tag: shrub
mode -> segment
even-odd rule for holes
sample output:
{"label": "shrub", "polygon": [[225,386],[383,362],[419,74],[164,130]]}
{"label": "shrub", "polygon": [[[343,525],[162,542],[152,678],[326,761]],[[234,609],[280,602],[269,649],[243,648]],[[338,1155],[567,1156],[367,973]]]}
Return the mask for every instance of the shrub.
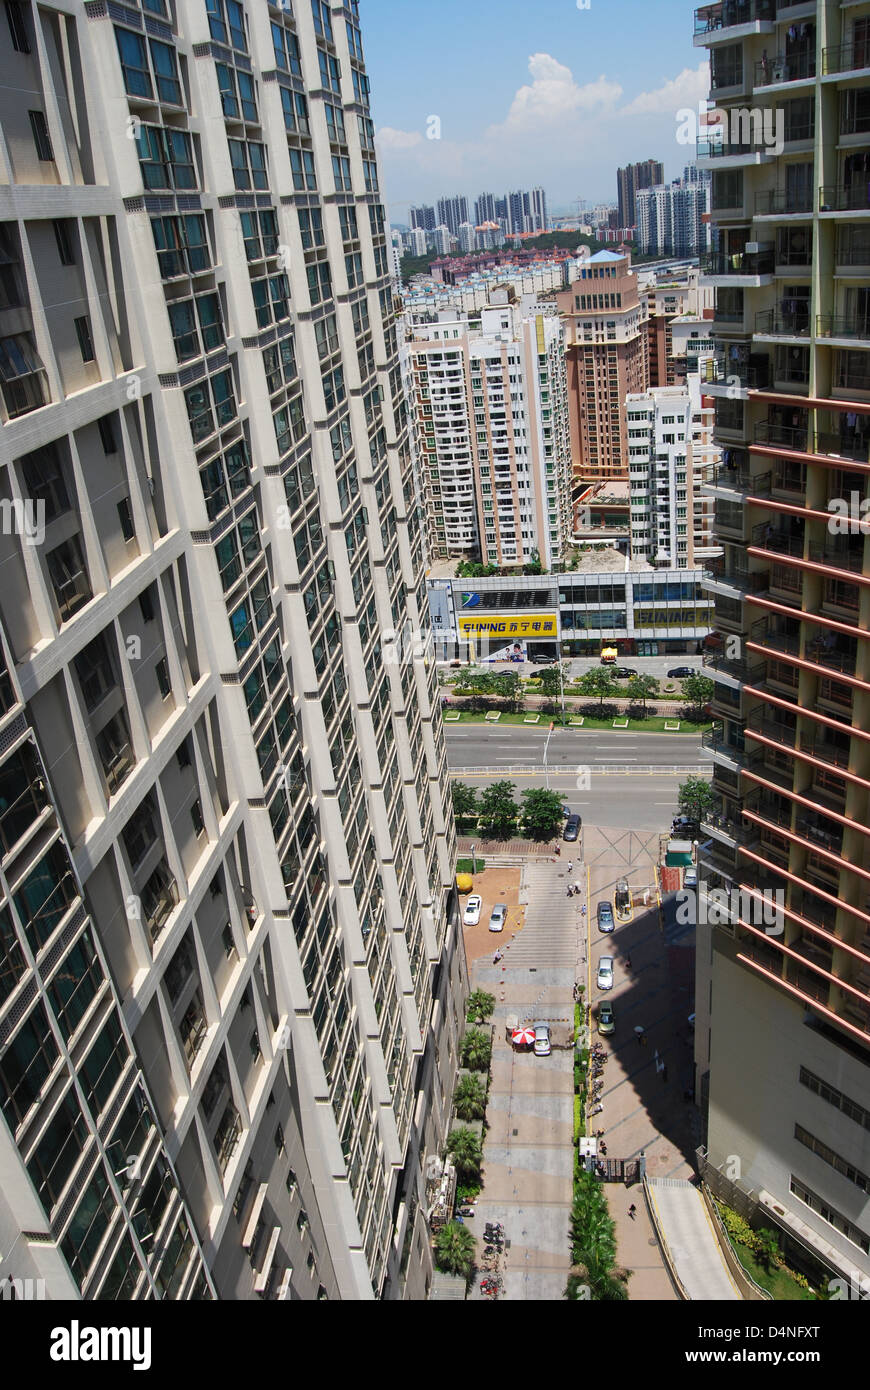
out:
{"label": "shrub", "polygon": [[481,1029],[473,1028],[467,1031],[463,1038],[461,1046],[461,1055],[462,1065],[472,1071],[484,1072],[489,1070],[492,1043],[490,1033]]}
{"label": "shrub", "polygon": [[484,1118],[486,1106],[486,1090],[483,1082],[478,1076],[466,1076],[459,1079],[454,1096],[454,1106],[460,1119],[464,1121],[472,1121]]}
{"label": "shrub", "polygon": [[465,1225],[452,1221],[444,1226],[436,1235],[435,1244],[435,1265],[442,1272],[470,1279],[476,1248],[476,1240]]}
{"label": "shrub", "polygon": [[447,1140],[447,1150],[455,1165],[458,1177],[465,1179],[479,1179],[482,1157],[481,1142],[477,1134],[469,1128],[459,1127],[451,1130]]}
{"label": "shrub", "polygon": [[494,996],[484,990],[477,988],[469,996],[467,1004],[467,1021],[473,1022],[479,1019],[488,1019],[493,1013],[496,1001]]}

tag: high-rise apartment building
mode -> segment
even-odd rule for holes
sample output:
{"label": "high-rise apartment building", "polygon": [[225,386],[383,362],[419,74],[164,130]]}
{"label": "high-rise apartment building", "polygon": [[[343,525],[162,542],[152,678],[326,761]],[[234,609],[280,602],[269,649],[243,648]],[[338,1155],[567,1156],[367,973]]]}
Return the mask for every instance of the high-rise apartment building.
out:
{"label": "high-rise apartment building", "polygon": [[646,391],[649,385],[649,368],[646,299],[639,293],[636,273],[631,268],[630,254],[602,251],[580,263],[579,278],[553,297],[566,325],[566,349],[574,482],[596,482],[628,476],[628,454],[625,416],[622,406],[627,394]]}
{"label": "high-rise apartment building", "polygon": [[547,570],[561,558],[571,527],[570,436],[562,325],[552,305],[536,302],[531,295],[518,301],[510,290],[494,290],[487,306],[474,316],[441,310],[435,320],[415,322],[408,331],[415,386],[418,455],[425,488],[428,548],[432,556],[467,556],[506,566],[528,563],[536,551]]}
{"label": "high-rise apartment building", "polygon": [[675,320],[689,316],[699,318],[707,314],[712,315],[714,292],[711,287],[699,285],[699,270],[696,265],[674,270],[640,269],[638,275],[640,291],[646,300],[648,319],[650,386],[674,385],[686,377],[685,356],[682,341],[675,346],[672,329]]}
{"label": "high-rise apartment building", "polygon": [[710,480],[719,451],[712,441],[713,405],[709,397],[702,398],[700,375],[692,374],[684,385],[653,388],[642,394],[628,396],[625,404],[628,436],[632,559],[644,559],[654,566],[672,569],[694,568],[720,552],[713,540],[713,501],[701,486]]}
{"label": "high-rise apartment building", "polygon": [[426,255],[427,249],[427,236],[425,231],[419,227],[415,227],[408,232],[406,238],[406,244],[408,249],[408,253],[417,257]]}
{"label": "high-rise apartment building", "polygon": [[635,226],[637,221],[636,206],[636,195],[638,190],[655,187],[664,183],[664,167],[661,162],[651,159],[617,169],[618,216],[617,225],[622,228]]}
{"label": "high-rise apartment building", "polygon": [[710,192],[708,181],[698,180],[686,184],[678,183],[637,190],[635,197],[637,242],[641,254],[652,255],[695,256],[707,250],[710,241],[709,228]]}
{"label": "high-rise apartment building", "polygon": [[437,224],[436,213],[434,206],[422,205],[418,207],[410,206],[409,213],[411,229],[420,229],[427,233],[434,230]]}
{"label": "high-rise apartment building", "polygon": [[454,839],[433,665],[407,659],[401,632],[427,626],[423,557],[390,286],[390,263],[356,0],[339,9],[303,0],[273,8],[229,1],[57,6],[6,5],[2,51],[0,273],[0,623],[6,668],[0,676],[0,1276],[44,1278],[50,1297],[424,1298],[431,1269],[426,1171],[436,1171],[447,1125],[466,975],[453,904]]}
{"label": "high-rise apartment building", "polygon": [[481,193],[474,203],[474,217],[475,223],[478,227],[484,223],[496,221],[496,199],[492,193]]}
{"label": "high-rise apartment building", "polygon": [[463,194],[438,199],[436,205],[436,226],[445,225],[453,236],[458,236],[460,226],[469,221],[469,213],[468,200]]}
{"label": "high-rise apartment building", "polygon": [[548,219],[546,193],[542,187],[536,187],[529,192],[529,214],[531,221],[531,231],[545,232],[548,227]]}
{"label": "high-rise apartment building", "polygon": [[[712,660],[715,811],[700,828],[702,877],[711,885],[744,890],[720,926],[699,927],[696,1064],[707,1121],[703,1173],[722,1191],[739,1190],[741,1209],[760,1207],[759,1222],[781,1231],[792,1263],[810,1258],[837,1274],[870,1273],[870,804],[870,559],[862,516],[870,491],[870,240],[868,234],[870,139],[862,112],[870,98],[869,5],[785,5],[769,0],[726,2],[696,12],[696,43],[710,48],[713,95],[727,119],[725,140],[708,156],[718,248],[703,264],[716,290],[715,334],[720,348],[719,381],[706,387],[716,398],[716,433],[725,455],[711,490],[724,557],[709,580],[721,650]],[[772,159],[769,151],[779,125],[783,153]]]}

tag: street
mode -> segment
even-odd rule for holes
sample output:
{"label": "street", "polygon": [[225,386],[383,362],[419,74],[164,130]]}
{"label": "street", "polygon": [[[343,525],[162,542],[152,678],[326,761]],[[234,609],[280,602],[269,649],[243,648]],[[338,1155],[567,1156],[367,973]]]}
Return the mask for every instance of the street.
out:
{"label": "street", "polygon": [[[546,749],[548,770],[576,769],[580,764],[588,767],[623,765],[628,771],[651,767],[699,767],[712,765],[709,751],[703,748],[700,734],[660,733],[639,733],[616,730],[554,729]],[[543,763],[549,728],[543,721],[539,726],[509,725],[490,727],[483,725],[445,726],[448,763],[453,773],[468,767],[491,769],[503,767],[529,767]]]}

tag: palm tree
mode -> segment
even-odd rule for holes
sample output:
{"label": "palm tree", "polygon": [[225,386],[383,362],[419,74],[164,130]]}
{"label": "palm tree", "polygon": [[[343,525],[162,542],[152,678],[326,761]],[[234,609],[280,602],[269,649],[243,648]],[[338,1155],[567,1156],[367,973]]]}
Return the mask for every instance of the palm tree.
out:
{"label": "palm tree", "polygon": [[460,1178],[479,1178],[482,1159],[481,1141],[472,1129],[461,1127],[451,1130],[447,1142],[447,1148]]}
{"label": "palm tree", "polygon": [[476,1240],[468,1229],[460,1223],[453,1221],[443,1226],[436,1236],[435,1245],[435,1262],[438,1269],[445,1273],[462,1276],[467,1280],[470,1276],[476,1249]]}
{"label": "palm tree", "polygon": [[462,1065],[472,1071],[488,1071],[491,1053],[491,1038],[489,1032],[480,1029],[472,1028],[467,1031],[463,1038],[461,1046],[461,1055]]}
{"label": "palm tree", "polygon": [[467,1121],[482,1119],[485,1113],[486,1105],[486,1091],[482,1080],[476,1076],[466,1076],[459,1079],[454,1096],[454,1106],[460,1119]]}
{"label": "palm tree", "polygon": [[486,1019],[493,1013],[496,1001],[494,996],[482,989],[475,989],[469,996],[467,1003],[467,1020],[471,1021]]}

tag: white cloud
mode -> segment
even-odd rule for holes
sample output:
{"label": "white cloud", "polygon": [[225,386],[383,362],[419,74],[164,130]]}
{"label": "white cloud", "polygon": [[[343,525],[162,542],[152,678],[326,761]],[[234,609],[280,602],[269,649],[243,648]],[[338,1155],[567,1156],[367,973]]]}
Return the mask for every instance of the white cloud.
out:
{"label": "white cloud", "polygon": [[621,86],[602,75],[595,81],[582,86],[576,83],[570,69],[548,54],[538,53],[530,56],[528,64],[532,82],[518,88],[504,123],[489,128],[488,137],[501,133],[522,134],[560,123],[577,114],[614,107],[623,93]]}
{"label": "white cloud", "polygon": [[710,71],[708,62],[702,62],[697,69],[686,68],[675,78],[667,82],[661,87],[652,91],[641,93],[618,112],[622,116],[631,116],[657,114],[672,114],[681,108],[690,107],[697,109],[698,103],[707,98],[710,88]]}
{"label": "white cloud", "polygon": [[423,138],[421,133],[416,131],[409,132],[384,126],[376,131],[376,141],[382,149],[402,150],[408,149],[421,143]]}

